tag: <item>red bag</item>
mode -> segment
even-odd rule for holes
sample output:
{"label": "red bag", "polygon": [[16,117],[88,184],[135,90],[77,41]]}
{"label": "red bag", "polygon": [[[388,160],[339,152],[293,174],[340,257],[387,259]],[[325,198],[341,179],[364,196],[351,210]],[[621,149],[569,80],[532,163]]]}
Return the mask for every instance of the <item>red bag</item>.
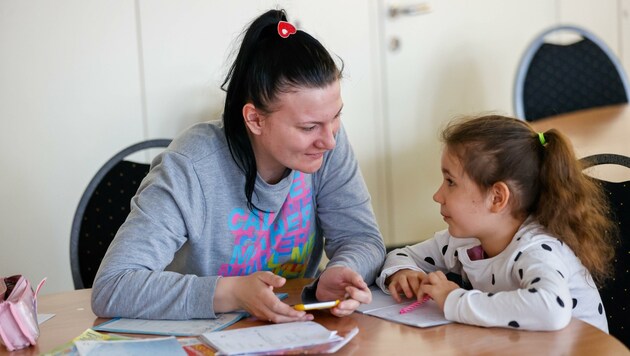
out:
{"label": "red bag", "polygon": [[9,277],[0,277],[0,343],[4,344],[9,351],[24,348],[35,344],[39,334],[39,329],[37,319],[37,305],[36,296],[46,279],[42,280],[38,286],[36,292],[34,292],[28,280],[21,275],[16,275]]}

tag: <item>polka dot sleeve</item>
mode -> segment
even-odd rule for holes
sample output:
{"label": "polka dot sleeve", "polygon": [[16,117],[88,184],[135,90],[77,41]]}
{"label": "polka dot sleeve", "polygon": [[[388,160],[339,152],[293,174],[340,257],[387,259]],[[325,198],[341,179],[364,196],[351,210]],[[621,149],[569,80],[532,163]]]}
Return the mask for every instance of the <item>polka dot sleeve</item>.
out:
{"label": "polka dot sleeve", "polygon": [[[574,271],[579,270],[579,266],[568,265],[579,261],[567,258],[565,250],[561,251],[561,244],[552,242],[541,243],[535,242],[524,248],[517,249],[508,256],[498,256],[512,260],[503,265],[509,267],[502,275],[500,271],[484,276],[489,279],[486,286],[469,291],[459,289],[450,293],[445,303],[445,315],[449,320],[487,327],[502,327],[529,330],[556,330],[564,328],[569,322],[572,316],[572,303],[571,282],[567,276],[574,275]],[[492,286],[499,286],[496,291]],[[592,304],[594,310],[598,307]]]}
{"label": "polka dot sleeve", "polygon": [[386,278],[400,270],[407,269],[426,272],[427,273],[440,270],[446,273],[449,272],[461,273],[461,266],[458,262],[456,254],[456,247],[462,244],[477,244],[477,239],[452,239],[448,234],[446,230],[436,233],[432,238],[411,246],[409,246],[391,251],[387,256],[380,274],[375,283],[385,292],[388,293],[385,283]]}

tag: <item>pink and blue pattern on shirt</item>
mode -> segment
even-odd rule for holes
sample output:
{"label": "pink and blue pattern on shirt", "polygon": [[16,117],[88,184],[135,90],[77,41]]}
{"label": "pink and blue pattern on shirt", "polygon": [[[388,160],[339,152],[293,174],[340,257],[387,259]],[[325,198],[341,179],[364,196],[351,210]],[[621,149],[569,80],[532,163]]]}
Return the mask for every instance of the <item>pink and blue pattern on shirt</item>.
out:
{"label": "pink and blue pattern on shirt", "polygon": [[256,210],[252,212],[241,208],[234,209],[229,216],[229,226],[235,238],[235,244],[229,263],[221,265],[218,274],[224,276],[247,275],[257,271],[269,271],[287,278],[296,278],[303,277],[312,251],[315,233],[315,221],[312,192],[310,188],[305,183],[305,174],[298,172],[294,172],[295,176],[288,196],[278,213],[264,213]]}

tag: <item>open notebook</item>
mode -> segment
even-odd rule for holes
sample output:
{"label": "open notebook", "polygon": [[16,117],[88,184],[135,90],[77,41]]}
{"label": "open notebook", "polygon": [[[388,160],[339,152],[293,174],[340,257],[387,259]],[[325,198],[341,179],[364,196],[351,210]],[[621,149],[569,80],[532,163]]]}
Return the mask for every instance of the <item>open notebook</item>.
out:
{"label": "open notebook", "polygon": [[444,317],[444,314],[435,301],[429,300],[413,310],[400,315],[400,309],[410,305],[416,300],[403,298],[403,302],[397,303],[391,296],[386,294],[378,286],[371,286],[370,289],[372,293],[372,302],[369,304],[363,304],[356,310],[358,312],[398,323],[419,327],[428,327],[452,323]]}

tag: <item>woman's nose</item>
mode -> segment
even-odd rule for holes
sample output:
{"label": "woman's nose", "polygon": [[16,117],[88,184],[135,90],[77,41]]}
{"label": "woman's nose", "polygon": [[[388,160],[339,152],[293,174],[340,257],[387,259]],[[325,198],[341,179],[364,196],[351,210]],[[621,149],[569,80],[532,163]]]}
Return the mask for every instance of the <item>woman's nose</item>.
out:
{"label": "woman's nose", "polygon": [[323,130],[322,129],[322,134],[319,140],[318,141],[318,147],[328,150],[332,150],[336,145],[336,141],[335,136],[336,131],[334,128],[330,127]]}

